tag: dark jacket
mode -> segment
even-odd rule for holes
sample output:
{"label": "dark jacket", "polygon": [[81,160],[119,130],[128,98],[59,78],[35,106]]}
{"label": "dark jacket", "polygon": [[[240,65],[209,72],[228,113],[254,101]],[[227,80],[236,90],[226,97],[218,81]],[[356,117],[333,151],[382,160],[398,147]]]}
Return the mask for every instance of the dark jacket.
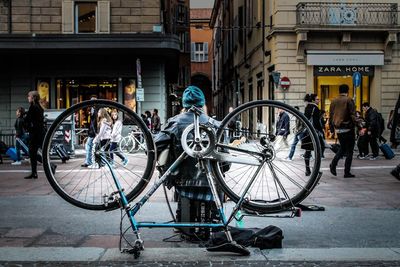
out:
{"label": "dark jacket", "polygon": [[395,146],[399,144],[400,144],[400,138],[399,140],[397,136],[396,138],[396,131],[397,127],[400,127],[400,95],[399,93],[399,97],[395,106],[392,122],[392,127],[390,135],[390,140]]}
{"label": "dark jacket", "polygon": [[304,114],[308,120],[309,119],[311,121],[315,129],[319,132],[323,133],[323,128],[321,123],[320,110],[318,106],[313,104],[308,104],[305,109]]}
{"label": "dark jacket", "polygon": [[281,112],[279,115],[278,122],[277,120],[276,127],[276,135],[287,136],[288,136],[290,132],[289,127],[290,129],[290,121],[289,117],[286,112]]}
{"label": "dark jacket", "polygon": [[31,103],[31,104],[27,113],[26,112],[25,123],[26,127],[29,133],[30,139],[33,142],[40,144],[43,139],[45,134],[44,115],[44,111],[40,104],[36,103]]}
{"label": "dark jacket", "polygon": [[[323,128],[321,124],[320,114],[320,110],[317,105],[313,104],[308,104],[305,109],[304,114],[307,119],[309,119],[312,124],[314,128],[317,132],[321,147],[324,145],[323,136]],[[310,135],[307,135],[308,131],[307,130],[301,140],[301,148],[307,150],[314,150],[314,146],[311,140],[311,139]]]}
{"label": "dark jacket", "polygon": [[97,133],[97,124],[98,126],[97,121],[98,111],[97,109],[92,107],[90,111],[90,123],[88,131],[88,136],[93,138],[95,137]]}
{"label": "dark jacket", "polygon": [[152,130],[156,131],[157,132],[161,130],[161,124],[160,117],[158,115],[154,114],[151,119]]}
{"label": "dark jacket", "polygon": [[366,112],[365,117],[367,131],[371,132],[371,135],[375,137],[378,137],[380,132],[380,126],[378,120],[378,115],[376,110],[370,107]]}
{"label": "dark jacket", "polygon": [[330,119],[336,129],[349,129],[354,130],[355,124],[355,105],[352,99],[345,95],[340,95],[333,100],[330,106]]}
{"label": "dark jacket", "polygon": [[[166,124],[163,130],[158,134],[154,136],[154,138],[157,148],[159,141],[165,143],[166,139],[171,138],[171,148],[175,157],[178,157],[183,151],[181,140],[182,134],[185,128],[189,125],[193,123],[193,112],[185,112],[169,119]],[[168,184],[172,185],[185,186],[208,187],[207,179],[205,174],[198,171],[196,165],[198,162],[195,158],[187,157],[180,165],[178,169],[178,174],[171,177],[175,181],[168,181]],[[203,113],[199,118],[200,124],[206,124],[210,122],[210,118]],[[218,127],[217,122],[212,120],[215,127]],[[161,151],[157,151],[158,154]]]}
{"label": "dark jacket", "polygon": [[23,117],[18,117],[15,122],[15,125],[14,125],[16,132],[16,137],[20,138],[24,135],[25,131],[25,119],[24,121]]}

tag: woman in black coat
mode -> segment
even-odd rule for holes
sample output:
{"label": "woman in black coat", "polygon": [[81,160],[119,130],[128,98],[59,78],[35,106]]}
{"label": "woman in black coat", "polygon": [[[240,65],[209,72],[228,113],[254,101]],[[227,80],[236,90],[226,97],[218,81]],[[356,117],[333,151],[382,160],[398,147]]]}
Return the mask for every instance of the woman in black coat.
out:
{"label": "woman in black coat", "polygon": [[29,154],[31,165],[31,174],[23,178],[28,179],[37,179],[37,164],[38,158],[37,154],[38,150],[42,145],[45,133],[44,122],[44,111],[39,102],[40,98],[38,91],[30,91],[28,94],[28,100],[30,104],[29,110],[26,114],[25,121],[27,129],[29,133]]}
{"label": "woman in black coat", "polygon": [[[305,108],[304,115],[311,121],[313,126],[317,132],[319,137],[323,135],[323,128],[321,124],[320,115],[320,110],[318,106],[319,102],[319,97],[315,94],[306,94],[304,101],[308,103]],[[311,174],[310,165],[311,151],[315,149],[311,141],[311,138],[308,134],[302,141],[301,148],[306,150],[304,157],[306,169],[305,175],[308,176]]]}

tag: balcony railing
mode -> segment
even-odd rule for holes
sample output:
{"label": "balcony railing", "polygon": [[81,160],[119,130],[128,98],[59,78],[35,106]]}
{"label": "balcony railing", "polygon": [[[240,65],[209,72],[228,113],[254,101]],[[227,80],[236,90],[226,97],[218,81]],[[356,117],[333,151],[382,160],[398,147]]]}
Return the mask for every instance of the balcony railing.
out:
{"label": "balcony railing", "polygon": [[297,26],[318,27],[333,27],[337,26],[344,27],[360,26],[367,27],[393,27],[398,25],[398,5],[395,3],[334,3],[330,2],[322,3],[303,3],[305,2],[297,4]]}

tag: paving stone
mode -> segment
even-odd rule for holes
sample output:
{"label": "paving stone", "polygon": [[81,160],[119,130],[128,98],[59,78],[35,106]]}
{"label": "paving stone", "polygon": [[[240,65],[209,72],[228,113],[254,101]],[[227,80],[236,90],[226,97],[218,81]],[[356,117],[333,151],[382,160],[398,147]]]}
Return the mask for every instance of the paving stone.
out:
{"label": "paving stone", "polygon": [[92,247],[111,248],[118,248],[119,244],[119,241],[120,237],[116,235],[89,235],[86,239],[80,246],[83,247]]}
{"label": "paving stone", "polygon": [[3,236],[11,238],[13,237],[24,238],[31,238],[36,237],[42,234],[46,231],[46,229],[40,228],[14,228],[16,229],[12,229]]}
{"label": "paving stone", "polygon": [[79,245],[85,237],[81,236],[70,236],[51,234],[46,234],[44,235],[43,235],[37,240],[33,243],[30,245],[33,247],[43,246],[48,247],[75,247]]}

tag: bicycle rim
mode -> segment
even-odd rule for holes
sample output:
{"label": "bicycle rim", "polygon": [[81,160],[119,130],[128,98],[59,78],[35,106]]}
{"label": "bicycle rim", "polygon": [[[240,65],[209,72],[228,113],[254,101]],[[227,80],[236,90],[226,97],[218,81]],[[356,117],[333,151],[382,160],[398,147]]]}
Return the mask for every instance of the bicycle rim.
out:
{"label": "bicycle rim", "polygon": [[[128,200],[132,200],[141,193],[152,176],[155,165],[155,153],[154,144],[150,133],[141,119],[133,112],[126,107],[116,102],[105,100],[89,100],[75,105],[61,113],[52,124],[45,137],[43,148],[43,166],[48,180],[55,191],[64,199],[74,205],[86,209],[96,210],[113,209],[118,207],[117,199],[112,197],[117,188],[113,179],[112,169]],[[110,112],[114,110],[118,112],[119,118],[122,122],[121,140],[128,135],[132,127],[143,134],[147,150],[132,154],[121,152],[118,143],[114,151],[110,151],[110,143],[97,147],[105,151],[95,150],[92,158],[92,165],[88,167],[81,166],[88,159],[86,150],[77,141],[80,137],[76,135],[78,127],[88,127],[89,112],[92,108],[98,110],[103,108]],[[69,158],[64,164],[57,150],[61,145]],[[56,168],[54,173],[54,165]],[[107,164],[106,161],[112,165]]]}
{"label": "bicycle rim", "polygon": [[[288,105],[276,101],[262,100],[247,103],[238,107],[224,119],[217,133],[217,151],[225,156],[226,160],[212,161],[213,172],[220,184],[222,189],[235,203],[243,196],[249,201],[244,201],[244,207],[253,211],[268,213],[283,211],[295,206],[308,196],[316,185],[320,176],[321,150],[317,134],[306,117],[295,109]],[[285,140],[277,134],[275,127],[275,120],[278,116],[278,109],[283,110],[288,115],[290,124],[290,133]],[[292,161],[287,160],[293,140],[299,132],[304,134],[298,144]],[[313,157],[305,159],[301,158],[301,154],[306,154],[303,145]],[[309,170],[306,166],[306,159],[308,162]],[[239,137],[231,138],[239,134]]]}

